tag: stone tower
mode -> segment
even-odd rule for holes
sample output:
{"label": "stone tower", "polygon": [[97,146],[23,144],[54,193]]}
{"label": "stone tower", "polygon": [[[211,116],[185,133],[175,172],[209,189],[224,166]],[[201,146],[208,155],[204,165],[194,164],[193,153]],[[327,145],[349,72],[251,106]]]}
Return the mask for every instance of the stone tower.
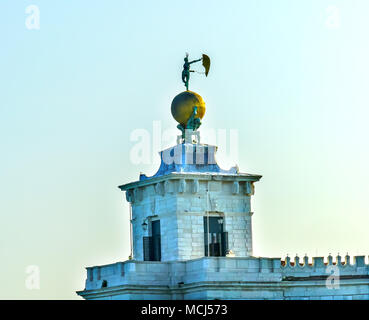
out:
{"label": "stone tower", "polygon": [[[200,95],[187,91],[174,98],[172,105],[172,114],[179,123],[178,127],[183,133],[177,139],[177,145],[160,152],[161,164],[156,174],[150,177],[141,174],[138,180],[118,187],[126,193],[126,199],[131,205],[132,252],[128,260],[107,265],[88,267],[85,289],[76,293],[86,299],[267,299],[369,299],[369,269],[364,256],[356,256],[352,265],[348,255],[343,262],[339,255],[334,263],[331,255],[325,263],[324,257],[314,257],[311,264],[307,256],[301,259],[296,256],[293,262],[288,256],[283,262],[280,258],[254,257],[252,249],[252,213],[250,200],[254,193],[254,183],[260,180],[260,175],[240,173],[236,167],[224,171],[216,163],[216,147],[200,143],[198,128],[201,123],[200,118],[205,114],[205,105]],[[328,275],[333,276],[334,281],[329,282]]]}
{"label": "stone tower", "polygon": [[161,152],[161,164],[157,173],[151,177],[141,175],[139,181],[119,186],[122,190],[126,191],[126,198],[130,203],[132,207],[133,259],[141,261],[169,261],[194,259],[206,256],[225,256],[230,254],[239,257],[252,256],[252,236],[250,199],[254,191],[254,182],[259,180],[262,176],[240,173],[235,167],[228,170],[222,170],[216,163],[215,159],[216,147],[195,143],[182,143]]}

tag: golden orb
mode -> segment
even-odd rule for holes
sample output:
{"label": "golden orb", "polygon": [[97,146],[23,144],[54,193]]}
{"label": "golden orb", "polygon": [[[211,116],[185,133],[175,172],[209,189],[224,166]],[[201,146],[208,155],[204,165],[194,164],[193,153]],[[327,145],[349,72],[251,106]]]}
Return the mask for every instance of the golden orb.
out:
{"label": "golden orb", "polygon": [[189,119],[193,112],[193,109],[196,105],[197,109],[197,115],[194,117],[202,119],[204,115],[206,110],[204,101],[200,95],[194,92],[190,91],[184,91],[176,96],[173,100],[171,106],[171,112],[174,119],[183,126],[185,127]]}

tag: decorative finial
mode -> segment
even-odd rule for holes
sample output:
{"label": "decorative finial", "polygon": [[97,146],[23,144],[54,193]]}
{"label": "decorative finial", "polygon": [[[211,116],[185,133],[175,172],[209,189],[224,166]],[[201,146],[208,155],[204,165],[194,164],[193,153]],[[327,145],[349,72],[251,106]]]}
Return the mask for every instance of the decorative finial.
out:
{"label": "decorative finial", "polygon": [[[187,141],[187,142],[191,140],[191,135],[197,135],[197,139],[199,140],[199,135],[197,131],[201,124],[201,120],[206,112],[205,103],[201,96],[194,92],[190,91],[184,91],[175,97],[172,102],[171,108],[171,112],[175,120],[179,123],[177,127],[182,133],[181,138]],[[188,139],[186,138],[188,135]]]}

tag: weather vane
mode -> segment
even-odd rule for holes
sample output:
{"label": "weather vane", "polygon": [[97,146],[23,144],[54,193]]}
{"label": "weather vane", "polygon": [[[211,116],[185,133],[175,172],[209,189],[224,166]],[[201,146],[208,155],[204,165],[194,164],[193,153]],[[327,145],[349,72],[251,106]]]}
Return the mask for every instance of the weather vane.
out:
{"label": "weather vane", "polygon": [[[189,56],[187,52],[186,55],[184,59],[185,62],[183,66],[182,76],[182,80],[184,83],[187,91],[188,91],[190,75],[190,72],[196,72],[198,71],[190,70],[190,66],[193,62],[194,63],[198,62],[202,60],[202,65],[204,66],[205,70],[204,74],[207,76],[210,68],[210,59],[207,55],[203,54],[201,58],[197,60],[189,61],[188,56]],[[197,72],[200,73],[202,72]]]}

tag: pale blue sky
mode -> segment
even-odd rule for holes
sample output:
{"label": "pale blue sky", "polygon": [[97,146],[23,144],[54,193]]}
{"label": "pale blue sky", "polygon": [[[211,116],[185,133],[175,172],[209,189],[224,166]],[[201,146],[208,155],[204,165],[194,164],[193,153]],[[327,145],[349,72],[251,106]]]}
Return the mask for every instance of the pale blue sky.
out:
{"label": "pale blue sky", "polygon": [[[369,28],[367,0],[327,1],[323,0],[229,1],[41,1],[1,0],[0,5],[0,212],[1,216],[0,251],[0,298],[39,298],[78,299],[74,292],[84,288],[85,267],[126,260],[129,254],[128,207],[118,185],[136,180],[141,171],[152,175],[158,165],[133,165],[128,155],[133,145],[129,135],[138,127],[152,131],[153,120],[161,120],[162,129],[174,128],[176,124],[170,113],[170,103],[174,96],[183,90],[180,75],[185,51],[196,59],[204,52],[213,59],[209,78],[193,73],[190,88],[203,96],[208,108],[201,128],[238,129],[240,147],[238,164],[242,172],[262,174],[263,178],[256,186],[253,222],[254,254],[262,256],[308,255],[369,254],[368,214],[369,164],[368,140]],[[41,273],[41,290],[26,290],[25,283],[27,265],[39,265]],[[40,8],[40,30],[27,30],[25,8],[33,3]],[[340,18],[335,28],[329,27],[329,6],[337,7]]]}

